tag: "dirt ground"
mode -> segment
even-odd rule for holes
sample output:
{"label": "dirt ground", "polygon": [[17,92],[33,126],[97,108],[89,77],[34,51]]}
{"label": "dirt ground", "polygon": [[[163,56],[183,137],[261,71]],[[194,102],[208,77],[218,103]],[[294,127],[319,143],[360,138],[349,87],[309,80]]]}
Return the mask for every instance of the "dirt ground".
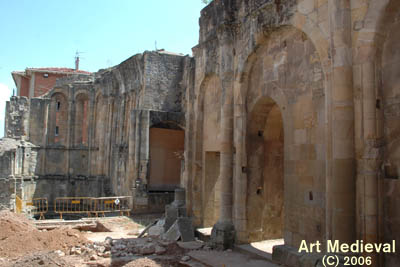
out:
{"label": "dirt ground", "polygon": [[126,217],[111,217],[92,219],[96,226],[91,228],[87,226],[79,227],[68,225],[64,225],[64,221],[55,220],[38,221],[27,219],[24,215],[2,210],[0,214],[0,266],[10,267],[15,266],[27,267],[36,266],[65,266],[69,267],[98,266],[147,266],[151,267],[160,266],[205,266],[193,264],[188,256],[185,257],[186,250],[178,246],[176,242],[161,240],[157,237],[150,237],[136,238],[148,223],[154,220],[154,216],[130,218]]}
{"label": "dirt ground", "polygon": [[9,267],[33,267],[37,266],[54,267],[62,266],[71,267],[84,267],[88,266],[107,267],[133,266],[152,267],[187,266],[195,267],[208,266],[250,266],[255,267],[278,266],[262,259],[250,257],[237,251],[222,251],[212,250],[208,244],[199,240],[190,242],[180,242],[162,239],[157,235],[138,238],[138,236],[146,226],[153,223],[161,215],[148,215],[125,217],[90,218],[70,221],[58,220],[38,220],[28,219],[24,215],[2,210],[0,214],[0,266]]}

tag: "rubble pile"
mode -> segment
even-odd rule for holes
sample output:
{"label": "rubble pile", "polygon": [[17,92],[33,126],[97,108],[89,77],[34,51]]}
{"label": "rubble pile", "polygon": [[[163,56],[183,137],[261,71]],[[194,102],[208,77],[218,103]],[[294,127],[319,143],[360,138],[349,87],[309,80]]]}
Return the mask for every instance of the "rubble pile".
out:
{"label": "rubble pile", "polygon": [[7,210],[0,211],[0,257],[15,257],[34,252],[59,250],[66,251],[71,247],[90,242],[85,238],[84,238],[78,230],[66,228],[60,228],[50,231],[45,230],[41,231],[36,229],[32,222],[25,217],[25,216],[13,213]]}
{"label": "rubble pile", "polygon": [[186,212],[185,199],[185,190],[181,188],[175,190],[175,199],[170,205],[166,205],[165,210],[165,217],[157,221],[145,228],[143,232],[138,236],[141,237],[146,233],[150,236],[157,236],[163,239],[167,240],[176,241],[180,240],[184,242],[189,242],[195,240],[194,231],[191,218],[187,216]]}
{"label": "rubble pile", "polygon": [[[145,229],[139,237],[129,237],[129,233],[124,228],[123,221],[115,219],[92,223],[65,224],[59,221],[37,222],[35,227],[35,223],[22,215],[13,213],[7,210],[0,212],[0,266],[75,266],[164,266],[192,266],[193,260],[187,253],[194,250],[209,250],[210,246],[204,246],[203,242],[195,240],[191,219],[186,214],[186,210],[184,206],[184,192],[178,190],[176,199],[171,205],[167,205],[164,218],[156,220]],[[98,236],[90,241],[85,238]],[[102,223],[110,224],[109,229]],[[116,226],[115,223],[121,221],[121,225]],[[103,234],[109,232],[111,236]],[[121,232],[127,234],[121,236]]]}
{"label": "rubble pile", "polygon": [[[119,239],[113,239],[108,237],[104,242],[95,242],[73,247],[68,251],[67,255],[77,255],[85,258],[91,261],[96,261],[105,258],[119,259],[121,261],[129,262],[135,259],[143,258],[143,256],[163,261],[169,261],[173,262],[186,261],[190,260],[190,257],[186,256],[185,253],[192,250],[202,249],[204,245],[201,241],[185,242],[179,242],[164,240],[154,237]],[[62,251],[58,251],[59,256],[66,256]]]}

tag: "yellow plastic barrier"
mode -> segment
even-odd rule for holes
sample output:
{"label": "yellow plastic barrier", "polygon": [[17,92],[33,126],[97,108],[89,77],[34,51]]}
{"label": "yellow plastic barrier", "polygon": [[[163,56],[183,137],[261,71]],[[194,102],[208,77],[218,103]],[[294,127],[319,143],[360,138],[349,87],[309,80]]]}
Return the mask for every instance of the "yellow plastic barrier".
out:
{"label": "yellow plastic barrier", "polygon": [[68,214],[75,213],[87,213],[89,217],[91,212],[93,208],[93,198],[87,197],[59,197],[61,198],[56,198],[54,202],[54,212],[60,214],[60,219],[62,219],[62,215],[65,213],[70,213]]}
{"label": "yellow plastic barrier", "polygon": [[38,214],[40,215],[39,219],[45,219],[44,214],[48,212],[48,202],[47,198],[33,198],[31,202],[27,202],[26,205],[28,206],[32,206],[34,207],[33,212],[34,214]]}
{"label": "yellow plastic barrier", "polygon": [[93,212],[97,217],[100,212],[104,217],[106,212],[119,212],[121,216],[125,213],[129,216],[131,208],[130,209],[131,196],[119,196],[117,197],[101,197],[97,198],[85,197],[64,197],[56,198],[54,202],[54,212],[60,214],[60,219],[62,219],[62,215],[66,213],[86,213],[90,217]]}
{"label": "yellow plastic barrier", "polygon": [[120,196],[116,197],[105,197],[93,198],[93,203],[94,203],[92,212],[96,214],[96,218],[100,212],[104,216],[105,216],[105,212],[119,212],[122,217],[125,211],[127,215],[129,217],[131,208],[130,207],[131,197],[129,196]]}

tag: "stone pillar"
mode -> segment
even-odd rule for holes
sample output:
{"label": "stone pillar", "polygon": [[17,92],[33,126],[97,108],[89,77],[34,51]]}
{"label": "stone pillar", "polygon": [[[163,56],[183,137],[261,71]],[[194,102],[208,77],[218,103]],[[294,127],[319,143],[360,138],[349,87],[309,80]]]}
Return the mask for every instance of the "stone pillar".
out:
{"label": "stone pillar", "polygon": [[88,119],[88,168],[88,176],[91,176],[92,172],[92,151],[94,140],[94,133],[95,131],[94,126],[95,106],[95,98],[93,93],[92,92],[89,96],[89,108],[87,117]]}
{"label": "stone pillar", "polygon": [[224,64],[221,64],[221,71],[222,75],[221,79],[222,83],[221,112],[220,167],[220,175],[219,179],[220,183],[220,216],[218,222],[213,226],[211,238],[214,246],[221,247],[225,249],[230,248],[233,246],[235,239],[235,230],[232,219],[233,177],[233,114],[233,67],[232,38],[229,26],[225,25],[218,34],[221,44],[219,52]]}
{"label": "stone pillar", "polygon": [[128,112],[130,112],[130,116],[129,125],[130,123],[128,142],[129,146],[128,151],[128,169],[129,185],[132,190],[132,192],[135,192],[136,184],[135,186],[135,181],[137,177],[136,174],[136,165],[135,161],[136,149],[136,139],[135,141],[136,133],[136,112],[137,111],[133,110]]}
{"label": "stone pillar", "polygon": [[193,108],[194,104],[190,102],[194,97],[190,90],[186,90],[186,98],[185,100],[188,106],[187,111],[185,114],[186,120],[185,139],[184,160],[185,158],[184,165],[184,170],[182,179],[181,184],[186,190],[186,195],[187,211],[189,216],[193,215],[193,209],[192,205],[193,201],[192,187],[193,183],[192,175],[192,169],[194,149],[193,145],[195,132],[194,129],[194,123],[195,121]]}
{"label": "stone pillar", "polygon": [[135,152],[134,150],[135,155],[134,160],[135,158],[135,171],[134,175],[135,179],[138,179],[139,178],[140,160],[140,124],[141,126],[140,119],[141,121],[140,114],[141,114],[139,110],[135,110],[134,117],[135,115],[135,122],[134,120],[135,126],[135,134],[134,138],[135,146]]}
{"label": "stone pillar", "polygon": [[[376,47],[381,47],[372,41],[369,45],[365,45],[365,40],[362,47],[355,47],[362,52],[359,56],[355,58],[354,71],[354,89],[360,93],[355,96],[356,113],[355,111],[356,131],[357,169],[357,238],[369,243],[378,243],[383,240],[379,240],[379,183],[380,167],[382,162],[381,153],[381,141],[383,138],[383,107],[377,101],[379,97],[376,90],[378,82],[376,81],[377,73],[379,73],[376,54]],[[372,266],[379,266],[379,261],[377,253],[368,255],[373,257]]]}
{"label": "stone pillar", "polygon": [[67,158],[67,168],[66,172],[68,176],[71,175],[70,170],[71,169],[70,162],[70,154],[72,150],[70,148],[74,147],[73,146],[74,139],[75,121],[75,115],[76,111],[75,106],[75,102],[73,98],[73,95],[70,91],[70,94],[67,100],[68,104],[68,110],[67,135],[65,140],[65,144],[68,149],[66,156]]}
{"label": "stone pillar", "polygon": [[147,110],[133,110],[131,113],[131,131],[130,135],[129,158],[129,162],[134,166],[130,166],[129,173],[133,180],[132,183],[134,195],[134,202],[136,207],[144,208],[148,206],[147,186],[148,182],[147,180],[149,157],[149,134],[150,112]]}
{"label": "stone pillar", "polygon": [[331,96],[330,100],[332,129],[332,150],[330,156],[332,176],[328,181],[326,186],[328,207],[327,208],[327,239],[336,240],[347,243],[352,243],[355,239],[355,178],[354,133],[353,82],[352,67],[351,24],[350,1],[343,1],[329,0],[329,10],[331,25],[331,49],[332,53]]}
{"label": "stone pillar", "polygon": [[190,186],[191,203],[189,204],[191,209],[191,215],[194,219],[194,225],[198,226],[202,225],[202,207],[201,186],[203,178],[203,170],[204,166],[203,157],[203,122],[204,118],[203,101],[204,95],[202,91],[198,101],[196,101],[196,105],[193,116],[194,118],[194,128],[193,141],[191,146],[193,153],[193,162],[191,172],[191,188]]}
{"label": "stone pillar", "polygon": [[223,99],[221,114],[221,143],[220,166],[220,175],[219,180],[221,184],[220,189],[220,216],[218,221],[214,226],[212,230],[212,242],[217,246],[225,249],[233,246],[235,236],[235,232],[232,217],[233,168],[233,104],[232,87],[222,87],[225,92],[225,99]]}
{"label": "stone pillar", "polygon": [[101,99],[100,106],[101,104],[100,112],[96,117],[97,121],[96,124],[99,129],[97,130],[99,134],[98,141],[98,145],[99,149],[98,154],[98,160],[97,165],[99,169],[99,174],[101,175],[105,175],[105,160],[106,142],[105,138],[106,134],[106,130],[107,116],[106,116],[108,108],[106,95],[100,98]]}
{"label": "stone pillar", "polygon": [[47,134],[48,132],[47,139],[47,144],[54,144],[55,140],[55,136],[56,118],[56,103],[55,99],[51,99],[49,104],[48,105],[48,115]]}
{"label": "stone pillar", "polygon": [[142,110],[140,113],[140,127],[138,128],[140,132],[140,142],[137,144],[140,144],[139,159],[139,178],[142,180],[143,184],[147,186],[148,182],[147,179],[149,159],[149,138],[150,116],[150,112],[147,110]]}
{"label": "stone pillar", "polygon": [[246,130],[246,117],[247,117],[245,104],[242,96],[240,96],[242,87],[243,86],[239,81],[235,81],[234,88],[235,95],[234,98],[234,145],[236,153],[235,152],[234,187],[234,205],[233,218],[236,232],[237,242],[247,241],[247,214],[246,216],[247,208],[246,204],[247,192],[247,175],[246,170],[247,166],[247,162],[245,154]]}
{"label": "stone pillar", "polygon": [[38,153],[40,156],[40,166],[39,174],[40,174],[44,175],[46,171],[46,149],[49,143],[49,139],[51,135],[51,126],[50,115],[51,99],[45,99],[44,116],[44,124],[45,130],[44,128],[42,139],[42,150]]}
{"label": "stone pillar", "polygon": [[44,136],[45,140],[45,146],[42,152],[43,154],[41,168],[41,173],[43,176],[46,172],[47,166],[47,158],[46,160],[47,154],[47,149],[46,149],[49,144],[54,144],[55,140],[55,134],[56,118],[55,107],[56,103],[55,100],[51,99],[48,101],[47,108],[47,123],[46,136]]}
{"label": "stone pillar", "polygon": [[105,167],[104,171],[105,175],[110,177],[110,179],[112,175],[111,170],[112,144],[113,130],[114,132],[113,126],[113,122],[114,104],[114,100],[112,96],[111,95],[108,99],[107,104],[108,108],[107,113],[107,127],[105,135],[105,145],[106,145],[104,157],[105,161]]}

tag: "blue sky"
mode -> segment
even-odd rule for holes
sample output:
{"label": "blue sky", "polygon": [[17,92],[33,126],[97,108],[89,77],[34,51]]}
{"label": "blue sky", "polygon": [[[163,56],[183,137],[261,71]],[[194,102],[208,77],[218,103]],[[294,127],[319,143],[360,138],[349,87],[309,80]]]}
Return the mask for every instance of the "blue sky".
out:
{"label": "blue sky", "polygon": [[157,41],[157,48],[191,55],[191,48],[197,44],[199,31],[198,21],[201,9],[205,7],[201,0],[79,0],[70,0],[66,1],[58,0],[0,0],[0,138],[3,134],[5,101],[9,98],[15,86],[11,76],[11,71],[18,70],[23,70],[28,67],[74,67],[74,58],[76,50],[81,52],[80,69],[94,72],[101,68],[105,68],[118,64],[132,55],[148,50],[154,50]]}

